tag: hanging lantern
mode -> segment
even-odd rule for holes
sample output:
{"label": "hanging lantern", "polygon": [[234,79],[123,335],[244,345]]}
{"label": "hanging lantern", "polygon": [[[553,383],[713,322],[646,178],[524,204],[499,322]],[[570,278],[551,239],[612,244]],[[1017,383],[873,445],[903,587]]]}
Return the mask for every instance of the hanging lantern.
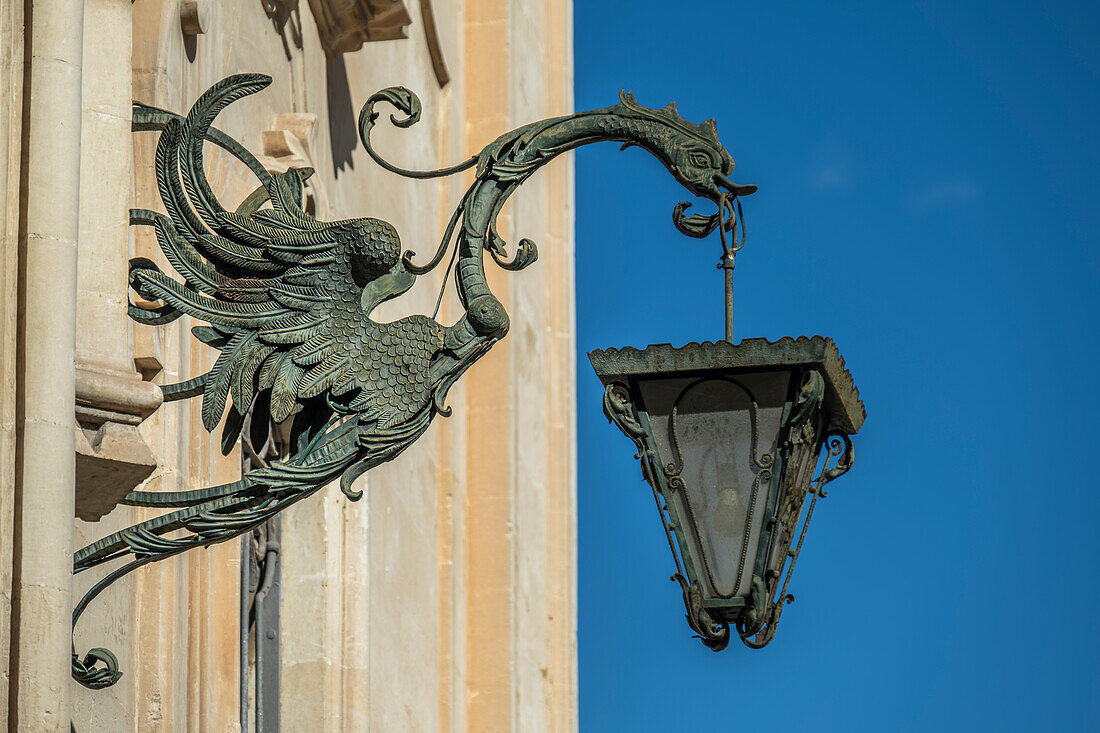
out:
{"label": "hanging lantern", "polygon": [[852,439],[866,415],[851,377],[832,339],[819,337],[778,340],[750,339],[741,342],[693,343],[679,349],[663,343],[640,350],[633,348],[598,350],[588,356],[604,386],[604,413],[636,444],[643,474],[652,489],[677,570],[673,577],[682,588],[689,624],[707,646],[716,651],[726,648],[733,625],[746,645],[759,649],[773,638],[784,604],[792,601],[787,588],[817,498],[825,496],[824,485],[852,468]]}

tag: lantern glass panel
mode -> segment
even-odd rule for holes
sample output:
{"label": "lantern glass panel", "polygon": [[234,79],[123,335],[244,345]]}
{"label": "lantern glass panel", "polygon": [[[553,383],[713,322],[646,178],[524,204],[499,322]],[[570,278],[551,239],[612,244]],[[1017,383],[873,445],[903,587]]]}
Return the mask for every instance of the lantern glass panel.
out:
{"label": "lantern glass panel", "polygon": [[639,387],[681,526],[695,573],[707,598],[729,598],[750,592],[761,529],[766,519],[783,413],[789,390],[789,370],[749,373],[711,373],[693,377],[641,380]]}

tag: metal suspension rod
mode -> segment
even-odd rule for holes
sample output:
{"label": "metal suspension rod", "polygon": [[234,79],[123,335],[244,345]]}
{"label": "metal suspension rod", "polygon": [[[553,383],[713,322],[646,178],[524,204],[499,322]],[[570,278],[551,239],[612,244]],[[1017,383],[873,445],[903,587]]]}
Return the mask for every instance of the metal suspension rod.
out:
{"label": "metal suspension rod", "polygon": [[[725,341],[733,343],[733,275],[736,253],[745,246],[746,232],[740,201],[736,195],[731,200],[723,193],[719,200],[718,227],[723,253],[717,268],[724,270],[725,312]],[[726,233],[727,228],[732,229],[732,244],[727,243]],[[726,214],[729,205],[732,221],[727,225]],[[740,232],[737,231],[740,224]]]}
{"label": "metal suspension rod", "polygon": [[723,255],[718,267],[724,270],[725,310],[725,340],[732,343],[733,341],[733,284],[734,262],[734,252],[728,249]]}
{"label": "metal suspension rod", "polygon": [[[735,256],[737,249],[737,233],[734,225],[733,246],[728,245],[726,236],[727,226],[726,220],[727,196],[723,193],[719,199],[718,222],[718,227],[723,253],[717,268],[724,270],[725,314],[725,341],[733,343],[733,273],[735,262]],[[734,213],[731,206],[731,214]]]}

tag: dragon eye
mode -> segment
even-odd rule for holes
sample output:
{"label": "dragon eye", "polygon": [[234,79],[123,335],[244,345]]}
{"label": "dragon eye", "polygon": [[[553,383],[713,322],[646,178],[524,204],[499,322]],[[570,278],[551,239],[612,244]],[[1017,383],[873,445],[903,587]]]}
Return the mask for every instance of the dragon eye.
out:
{"label": "dragon eye", "polygon": [[701,152],[694,152],[689,155],[689,160],[692,165],[701,168],[710,166],[710,157]]}

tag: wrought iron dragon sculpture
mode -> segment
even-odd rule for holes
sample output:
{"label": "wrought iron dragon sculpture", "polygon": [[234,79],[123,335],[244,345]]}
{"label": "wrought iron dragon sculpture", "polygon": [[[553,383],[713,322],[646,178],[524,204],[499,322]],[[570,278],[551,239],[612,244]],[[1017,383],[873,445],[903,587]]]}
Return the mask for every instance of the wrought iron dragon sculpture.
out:
{"label": "wrought iron dragon sculpture", "polygon": [[[144,325],[162,325],[187,315],[205,323],[192,329],[197,339],[221,351],[209,373],[162,388],[166,401],[201,396],[203,426],[213,432],[229,405],[222,432],[222,450],[231,451],[250,413],[253,427],[292,420],[289,456],[222,486],[177,492],[133,491],[122,503],[170,511],[99,540],[74,554],[74,574],[120,558],[126,561],[90,588],[74,609],[73,625],[90,602],[113,581],[143,565],[241,535],[337,479],[350,500],[361,497],[352,482],[371,468],[398,456],[425,432],[434,416],[450,414],[444,400],[451,385],[509,331],[509,316],[486,282],[483,252],[506,270],[521,270],[537,260],[537,245],[523,238],[510,259],[495,222],[509,196],[536,171],[562,153],[589,143],[611,141],[648,150],[691,193],[717,203],[716,214],[686,216],[687,202],[674,207],[674,224],[685,235],[699,237],[733,228],[735,199],[756,189],[729,180],[735,163],[718,140],[713,119],[698,125],[685,121],[673,106],[648,109],[624,92],[615,106],[535,122],[508,132],[462,163],[435,171],[409,171],[386,162],[371,145],[370,134],[379,117],[378,103],[393,105],[404,117],[390,116],[394,125],[407,129],[421,118],[421,101],[406,88],[392,87],[371,95],[358,118],[359,134],[368,154],[383,168],[409,178],[438,178],[474,168],[474,180],[458,204],[431,261],[418,266],[391,224],[373,217],[320,222],[303,210],[303,192],[310,168],[271,174],[243,146],[211,125],[224,107],[271,84],[268,76],[245,74],[225,78],[203,94],[186,117],[135,102],[133,110],[134,131],[160,131],[155,160],[157,183],[166,214],[133,209],[130,223],[153,228],[162,253],[184,282],[174,279],[145,257],[130,261],[130,288],[147,303],[130,304],[130,317]],[[371,319],[378,304],[398,296],[442,262],[449,250],[464,316],[449,327],[421,314],[386,323]],[[261,184],[234,212],[222,208],[204,173],[204,144],[210,141],[249,166]],[[75,680],[92,689],[113,685],[121,675],[115,655],[100,647],[78,657],[74,647],[71,669]]]}

